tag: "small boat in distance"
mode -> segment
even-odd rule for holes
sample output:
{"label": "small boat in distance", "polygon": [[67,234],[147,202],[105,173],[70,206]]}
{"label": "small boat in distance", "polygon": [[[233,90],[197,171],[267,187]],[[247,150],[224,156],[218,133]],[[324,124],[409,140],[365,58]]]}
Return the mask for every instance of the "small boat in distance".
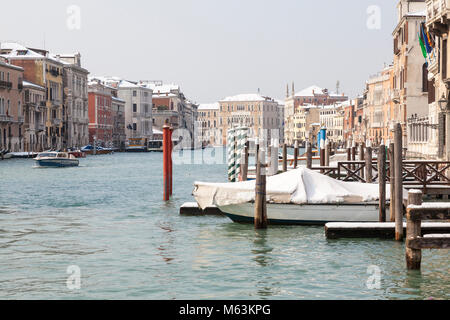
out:
{"label": "small boat in distance", "polygon": [[161,140],[152,140],[148,142],[148,151],[151,152],[163,152],[163,141]]}
{"label": "small boat in distance", "polygon": [[74,167],[79,166],[79,160],[75,156],[70,154],[66,152],[55,152],[52,151],[48,152],[39,153],[35,160],[38,166],[43,167]]}

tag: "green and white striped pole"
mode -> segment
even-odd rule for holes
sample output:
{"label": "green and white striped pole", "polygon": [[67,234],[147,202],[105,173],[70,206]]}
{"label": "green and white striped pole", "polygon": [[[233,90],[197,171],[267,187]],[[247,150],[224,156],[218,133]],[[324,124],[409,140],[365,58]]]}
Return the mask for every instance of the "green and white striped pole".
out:
{"label": "green and white striped pole", "polygon": [[236,151],[235,149],[236,133],[235,129],[229,129],[227,133],[227,142],[228,164],[228,178],[230,182],[236,182]]}
{"label": "green and white striped pole", "polygon": [[241,174],[242,160],[242,155],[244,152],[245,146],[247,141],[248,133],[248,128],[244,127],[243,127],[236,129],[236,143],[235,141],[236,148],[235,171],[235,181],[239,181],[239,175]]}

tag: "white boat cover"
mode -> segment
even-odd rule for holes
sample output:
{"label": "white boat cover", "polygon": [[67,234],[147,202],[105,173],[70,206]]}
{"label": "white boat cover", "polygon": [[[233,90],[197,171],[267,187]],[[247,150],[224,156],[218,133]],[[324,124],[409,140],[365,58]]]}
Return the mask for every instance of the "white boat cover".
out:
{"label": "white boat cover", "polygon": [[[368,184],[356,182],[343,182],[302,167],[301,168],[267,178],[266,190],[267,200],[270,203],[287,204],[334,204],[355,203],[371,202],[379,200],[379,184]],[[211,183],[195,182],[195,186],[193,194],[200,207],[203,209],[210,206],[225,206],[255,201],[255,181],[246,181],[248,182],[226,183]],[[386,187],[386,198],[390,201],[390,188]],[[407,199],[407,191],[403,192],[406,201]]]}

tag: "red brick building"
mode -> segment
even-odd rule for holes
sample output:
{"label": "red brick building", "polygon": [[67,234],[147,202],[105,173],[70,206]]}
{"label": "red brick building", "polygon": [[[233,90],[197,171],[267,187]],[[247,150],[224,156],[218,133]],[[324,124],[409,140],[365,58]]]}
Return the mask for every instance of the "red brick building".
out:
{"label": "red brick building", "polygon": [[104,85],[97,81],[89,82],[88,90],[89,112],[89,141],[92,145],[96,141],[98,146],[108,147],[112,147],[113,143],[113,130],[114,116],[112,112],[112,99],[114,88]]}

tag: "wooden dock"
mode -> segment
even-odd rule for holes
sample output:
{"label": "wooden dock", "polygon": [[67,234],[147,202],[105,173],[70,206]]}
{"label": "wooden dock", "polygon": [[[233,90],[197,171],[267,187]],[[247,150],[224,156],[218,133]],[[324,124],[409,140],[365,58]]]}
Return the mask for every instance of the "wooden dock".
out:
{"label": "wooden dock", "polygon": [[[395,239],[395,223],[386,222],[388,223],[328,223],[325,227],[325,231],[327,239],[356,238],[370,238]],[[422,236],[429,234],[450,233],[450,223],[444,222],[424,222],[422,225]],[[404,229],[404,234],[406,234],[407,225],[406,221],[403,225]]]}

